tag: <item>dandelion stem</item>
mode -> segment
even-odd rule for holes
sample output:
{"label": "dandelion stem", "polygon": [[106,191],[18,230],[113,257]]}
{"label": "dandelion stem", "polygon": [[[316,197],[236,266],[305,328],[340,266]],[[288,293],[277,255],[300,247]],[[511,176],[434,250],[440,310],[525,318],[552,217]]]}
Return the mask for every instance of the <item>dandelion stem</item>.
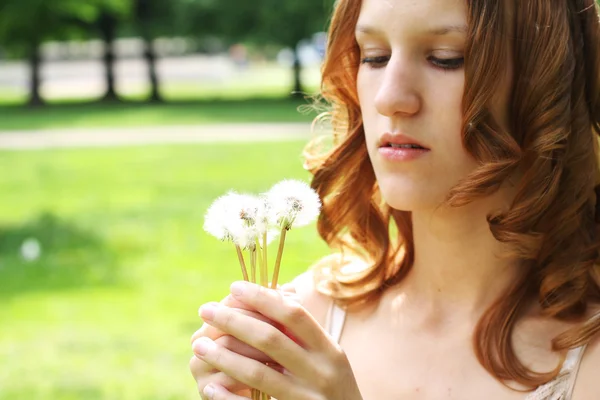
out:
{"label": "dandelion stem", "polygon": [[271,285],[271,289],[276,289],[278,281],[279,274],[281,261],[284,247],[287,230],[286,228],[282,228],[281,234],[280,238],[278,251],[275,263],[273,277]]}
{"label": "dandelion stem", "polygon": [[260,270],[259,269],[260,275],[260,285],[265,287],[269,284],[265,282],[269,279],[264,275],[264,265],[260,243],[258,236],[257,235],[256,242],[256,251],[258,259],[257,263]]}
{"label": "dandelion stem", "polygon": [[242,251],[240,247],[241,246],[236,245],[236,250],[238,257],[239,262],[242,270],[243,277],[245,281],[249,281],[249,279],[246,265],[244,259]]}
{"label": "dandelion stem", "polygon": [[256,283],[256,250],[254,249],[250,251],[251,267],[251,281],[252,283]]}
{"label": "dandelion stem", "polygon": [[268,266],[267,257],[267,234],[266,230],[263,234],[263,249],[262,247],[263,253],[263,259],[262,257],[263,265],[263,272],[265,284],[263,285],[268,288],[269,282]]}

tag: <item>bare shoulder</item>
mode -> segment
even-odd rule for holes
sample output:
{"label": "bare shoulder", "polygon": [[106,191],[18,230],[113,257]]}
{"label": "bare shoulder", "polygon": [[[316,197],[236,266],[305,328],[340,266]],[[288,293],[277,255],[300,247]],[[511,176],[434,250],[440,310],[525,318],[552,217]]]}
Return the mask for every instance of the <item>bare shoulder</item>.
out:
{"label": "bare shoulder", "polygon": [[317,290],[315,282],[315,276],[312,270],[310,270],[298,276],[290,283],[284,285],[281,289],[288,291],[295,291],[301,303],[319,323],[321,326],[325,326],[327,315],[332,299]]}
{"label": "bare shoulder", "polygon": [[[572,400],[589,400],[600,399],[600,382],[599,378],[600,364],[600,334],[596,334],[593,340],[588,344],[582,359],[573,394]],[[600,318],[600,305],[593,309],[591,313],[596,319]]]}

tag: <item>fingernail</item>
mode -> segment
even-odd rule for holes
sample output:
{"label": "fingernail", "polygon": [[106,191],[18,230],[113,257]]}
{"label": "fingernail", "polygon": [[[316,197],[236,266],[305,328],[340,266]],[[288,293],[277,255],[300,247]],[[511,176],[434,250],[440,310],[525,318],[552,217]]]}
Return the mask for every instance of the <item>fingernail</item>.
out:
{"label": "fingernail", "polygon": [[211,303],[208,303],[202,306],[201,305],[200,311],[199,313],[201,318],[205,320],[210,320],[214,319],[216,308],[215,304]]}
{"label": "fingernail", "polygon": [[202,356],[206,355],[208,351],[214,348],[215,346],[214,342],[208,338],[204,337],[201,338],[195,341],[194,346],[194,351],[196,355]]}
{"label": "fingernail", "polygon": [[230,289],[232,295],[237,296],[241,296],[247,286],[247,283],[242,281],[238,281],[231,284]]}
{"label": "fingernail", "polygon": [[214,395],[215,391],[214,387],[210,384],[206,386],[205,387],[203,391],[204,394],[207,398],[212,399]]}

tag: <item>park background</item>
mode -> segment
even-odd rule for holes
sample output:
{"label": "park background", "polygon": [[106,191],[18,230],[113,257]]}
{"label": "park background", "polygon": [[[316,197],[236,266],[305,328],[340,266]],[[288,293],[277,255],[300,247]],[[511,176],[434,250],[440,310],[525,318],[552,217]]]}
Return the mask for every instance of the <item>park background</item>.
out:
{"label": "park background", "polygon": [[[283,178],[310,179],[302,164],[302,150],[310,136],[310,123],[317,114],[308,107],[319,88],[319,69],[326,41],[325,33],[333,0],[0,0],[0,255],[0,399],[55,400],[87,399],[167,400],[200,398],[187,367],[191,354],[190,336],[202,324],[196,312],[201,304],[224,297],[231,281],[241,278],[234,250],[203,233],[203,217],[210,202],[229,189],[259,193]],[[283,262],[282,281],[288,281],[328,251],[312,226],[289,233]]]}

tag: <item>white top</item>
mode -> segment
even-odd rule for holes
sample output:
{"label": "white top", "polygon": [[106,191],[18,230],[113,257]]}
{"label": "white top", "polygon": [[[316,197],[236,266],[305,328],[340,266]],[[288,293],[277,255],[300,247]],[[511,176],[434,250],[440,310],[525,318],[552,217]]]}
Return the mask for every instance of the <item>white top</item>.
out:
{"label": "white top", "polygon": [[[558,376],[553,380],[544,385],[538,387],[535,391],[528,394],[525,400],[571,400],[572,394],[576,378],[584,351],[586,346],[584,345],[568,351],[565,361]],[[346,311],[332,302],[328,312],[326,324],[326,330],[335,341],[339,343],[342,333],[346,317]]]}

